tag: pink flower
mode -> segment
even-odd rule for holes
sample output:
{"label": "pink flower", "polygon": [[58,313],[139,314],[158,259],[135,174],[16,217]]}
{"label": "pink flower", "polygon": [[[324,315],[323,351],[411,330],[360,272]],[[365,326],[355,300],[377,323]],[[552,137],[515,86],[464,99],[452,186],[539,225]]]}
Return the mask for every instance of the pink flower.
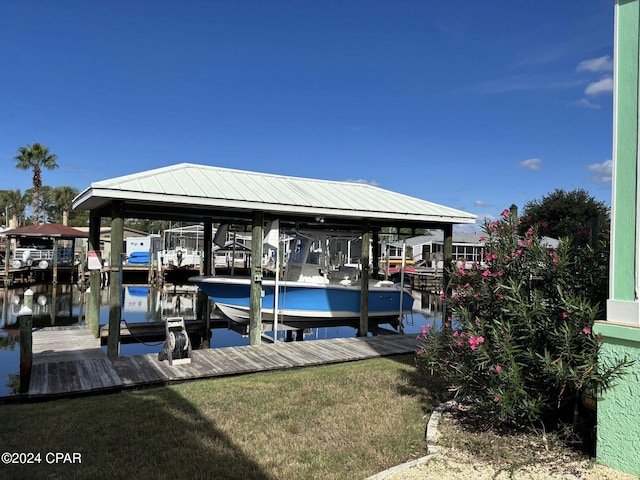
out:
{"label": "pink flower", "polygon": [[562,315],[563,319],[564,319],[568,318],[568,314],[567,312],[563,312]]}
{"label": "pink flower", "polygon": [[484,279],[491,275],[491,272],[489,270],[485,270],[481,275],[483,279]]}
{"label": "pink flower", "polygon": [[495,396],[493,400],[495,403],[499,403],[501,399],[500,398],[499,396]]}
{"label": "pink flower", "polygon": [[485,237],[484,236],[480,236],[479,238],[479,242],[483,242],[485,241]]}
{"label": "pink flower", "polygon": [[424,335],[427,333],[427,329],[426,325],[423,324],[421,327],[421,334]]}
{"label": "pink flower", "polygon": [[497,260],[498,256],[496,253],[493,253],[491,256],[491,257],[493,260]]}
{"label": "pink flower", "polygon": [[459,335],[457,331],[456,331],[453,333],[453,337],[457,338]]}
{"label": "pink flower", "polygon": [[506,209],[502,211],[501,214],[502,217],[506,217],[509,216],[510,212],[508,209]]}
{"label": "pink flower", "polygon": [[533,235],[534,231],[533,232],[533,228],[529,228],[526,233],[527,236],[529,236]]}
{"label": "pink flower", "polygon": [[588,327],[584,327],[583,330],[582,330],[585,335],[590,335],[592,332],[591,328],[587,326]]}
{"label": "pink flower", "polygon": [[559,261],[560,260],[556,257],[552,257],[554,258],[552,260],[554,264],[557,264]]}
{"label": "pink flower", "polygon": [[470,336],[468,339],[468,343],[470,346],[471,350],[476,350],[478,347],[478,345],[484,343],[484,339],[482,336],[476,337]]}
{"label": "pink flower", "polygon": [[499,365],[498,365],[495,367],[495,371],[499,373],[502,371],[502,367]]}
{"label": "pink flower", "polygon": [[445,298],[445,293],[443,292],[441,292],[439,296],[440,300],[444,300]]}

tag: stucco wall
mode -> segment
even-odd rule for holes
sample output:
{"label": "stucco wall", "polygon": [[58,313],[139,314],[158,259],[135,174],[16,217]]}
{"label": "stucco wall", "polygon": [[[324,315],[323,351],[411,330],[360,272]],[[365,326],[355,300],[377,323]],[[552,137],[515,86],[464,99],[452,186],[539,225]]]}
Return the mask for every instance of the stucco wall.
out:
{"label": "stucco wall", "polygon": [[634,365],[628,369],[622,380],[617,382],[614,387],[606,391],[598,401],[597,454],[598,461],[613,468],[632,474],[640,476],[640,328],[608,324],[604,322],[596,324],[594,329],[597,333],[602,335],[603,341],[601,352],[601,363],[605,364],[612,360],[624,358],[635,361]]}

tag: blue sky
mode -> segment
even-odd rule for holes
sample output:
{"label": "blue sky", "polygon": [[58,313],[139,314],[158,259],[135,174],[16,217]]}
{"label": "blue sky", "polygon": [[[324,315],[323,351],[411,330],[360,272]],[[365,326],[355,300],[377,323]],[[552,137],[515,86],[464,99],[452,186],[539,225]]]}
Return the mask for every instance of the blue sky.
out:
{"label": "blue sky", "polygon": [[611,204],[613,2],[600,0],[569,1],[545,0],[375,1],[214,1],[22,1],[0,3],[0,189],[30,188],[31,173],[14,168],[17,148],[40,141],[58,156],[59,169],[42,173],[46,186],[71,185],[82,191],[92,182],[183,162],[323,179],[361,181],[486,217],[496,217],[513,203],[520,207],[559,188],[567,190],[582,188],[606,204]]}

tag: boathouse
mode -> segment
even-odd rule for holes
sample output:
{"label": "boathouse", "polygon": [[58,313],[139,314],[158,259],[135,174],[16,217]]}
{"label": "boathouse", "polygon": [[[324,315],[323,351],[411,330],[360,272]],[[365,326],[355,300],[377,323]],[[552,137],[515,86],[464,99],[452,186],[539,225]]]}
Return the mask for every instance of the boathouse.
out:
{"label": "boathouse", "polygon": [[[212,228],[214,224],[246,225],[251,231],[252,259],[261,259],[265,230],[269,224],[279,223],[280,229],[301,230],[322,230],[328,232],[348,232],[362,237],[362,297],[359,334],[366,336],[368,332],[367,295],[370,262],[377,269],[378,259],[370,259],[369,244],[373,242],[373,252],[379,252],[379,236],[383,229],[436,229],[444,231],[445,259],[450,258],[453,224],[475,224],[476,216],[462,211],[366,184],[294,177],[193,164],[183,163],[93,183],[76,197],[72,208],[90,211],[89,243],[89,259],[99,257],[101,218],[111,218],[112,247],[109,264],[110,286],[110,303],[108,353],[110,357],[118,356],[121,313],[119,271],[122,260],[122,235],[124,218],[132,218],[200,223],[204,224],[204,275],[212,274]],[[260,262],[256,261],[251,264],[251,317],[249,332],[251,344],[259,344],[261,340],[261,315],[260,304],[262,269]],[[97,331],[99,308],[98,294],[99,276],[89,261],[91,290],[87,303],[87,322],[93,331]]]}
{"label": "boathouse", "polygon": [[7,254],[2,273],[4,285],[9,285],[16,279],[24,275],[28,278],[50,281],[55,284],[58,282],[58,275],[62,270],[68,278],[72,279],[77,266],[75,262],[76,240],[84,238],[87,234],[74,228],[59,224],[41,223],[12,229],[2,232],[7,239],[7,244],[16,242],[11,257]]}

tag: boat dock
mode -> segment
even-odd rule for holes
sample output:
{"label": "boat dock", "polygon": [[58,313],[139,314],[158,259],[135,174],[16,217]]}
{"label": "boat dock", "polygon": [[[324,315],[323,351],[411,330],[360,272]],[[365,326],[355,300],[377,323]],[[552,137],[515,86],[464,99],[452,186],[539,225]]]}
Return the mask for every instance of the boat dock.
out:
{"label": "boat dock", "polygon": [[193,350],[190,363],[170,366],[168,361],[159,361],[157,354],[125,356],[109,359],[100,346],[100,341],[92,336],[88,329],[82,326],[66,327],[48,327],[33,332],[33,360],[28,398],[44,399],[93,393],[105,393],[143,386],[162,385],[190,380],[211,378],[242,374],[345,362],[379,357],[414,353],[418,343],[416,336],[402,334],[279,343],[197,350]]}

